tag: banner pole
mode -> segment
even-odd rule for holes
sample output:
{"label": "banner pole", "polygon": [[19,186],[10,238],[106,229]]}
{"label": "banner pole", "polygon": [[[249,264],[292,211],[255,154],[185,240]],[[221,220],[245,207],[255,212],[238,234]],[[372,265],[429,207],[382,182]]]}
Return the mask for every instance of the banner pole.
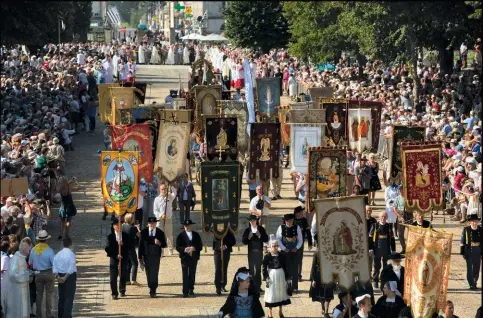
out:
{"label": "banner pole", "polygon": [[221,282],[222,284],[225,283],[224,280],[224,257],[223,242],[223,238],[221,238],[220,245],[221,264]]}

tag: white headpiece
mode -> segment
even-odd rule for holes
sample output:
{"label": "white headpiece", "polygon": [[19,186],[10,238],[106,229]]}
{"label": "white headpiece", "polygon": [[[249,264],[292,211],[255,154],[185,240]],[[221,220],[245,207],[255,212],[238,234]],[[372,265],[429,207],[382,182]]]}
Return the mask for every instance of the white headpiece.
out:
{"label": "white headpiece", "polygon": [[401,296],[401,293],[398,291],[397,286],[397,282],[395,281],[389,281],[388,284],[389,282],[389,287],[391,291],[396,292],[394,293],[398,296]]}

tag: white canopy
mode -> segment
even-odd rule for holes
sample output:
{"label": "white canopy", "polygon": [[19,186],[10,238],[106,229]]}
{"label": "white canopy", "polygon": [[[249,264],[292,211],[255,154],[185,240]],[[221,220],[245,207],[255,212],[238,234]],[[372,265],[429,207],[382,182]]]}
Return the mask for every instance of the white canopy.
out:
{"label": "white canopy", "polygon": [[191,34],[186,35],[180,38],[183,40],[204,40],[205,36],[199,34],[193,33],[189,33]]}
{"label": "white canopy", "polygon": [[210,34],[206,36],[201,40],[204,41],[228,41],[228,39],[218,34]]}

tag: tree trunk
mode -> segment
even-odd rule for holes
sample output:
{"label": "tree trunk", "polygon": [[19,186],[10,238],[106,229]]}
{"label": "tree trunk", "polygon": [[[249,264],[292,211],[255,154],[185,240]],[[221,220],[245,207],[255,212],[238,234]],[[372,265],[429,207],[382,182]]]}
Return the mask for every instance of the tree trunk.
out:
{"label": "tree trunk", "polygon": [[413,82],[413,105],[416,105],[419,101],[419,94],[420,90],[419,88],[420,84],[417,73],[418,50],[418,47],[415,47],[416,39],[414,35],[414,31],[412,21],[409,21],[407,35],[407,39],[410,61],[412,65],[413,74],[412,78]]}
{"label": "tree trunk", "polygon": [[454,52],[453,47],[450,47],[447,51],[445,43],[440,43],[442,44],[438,46],[439,58],[439,62],[442,74],[451,74],[453,69],[454,63]]}

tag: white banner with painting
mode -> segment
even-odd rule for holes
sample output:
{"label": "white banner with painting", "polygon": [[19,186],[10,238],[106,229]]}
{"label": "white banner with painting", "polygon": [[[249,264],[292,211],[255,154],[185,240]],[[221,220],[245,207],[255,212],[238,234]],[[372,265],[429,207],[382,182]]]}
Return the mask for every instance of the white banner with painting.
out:
{"label": "white banner with painting", "polygon": [[307,173],[308,169],[308,151],[309,147],[316,147],[321,146],[322,142],[322,126],[291,125],[291,138],[290,153],[291,171],[294,172]]}
{"label": "white banner with painting", "polygon": [[370,151],[372,146],[372,132],[373,126],[371,120],[371,109],[366,109],[359,108],[355,109],[348,109],[348,134],[349,146],[350,150],[355,151],[362,154],[365,150]]}
{"label": "white banner with painting", "polygon": [[366,224],[364,196],[350,196],[352,197],[318,199],[314,200],[316,208],[318,244],[320,248],[318,250],[321,267],[321,282],[324,284],[334,284],[343,290],[348,290],[354,285],[357,280],[363,283],[370,281],[369,259],[368,246],[368,236]]}
{"label": "white banner with painting", "polygon": [[161,170],[162,175],[170,182],[174,181],[177,177],[186,171],[186,161],[189,139],[190,123],[186,123],[164,122],[166,123],[161,123],[159,133],[155,162],[154,167],[154,171]]}

